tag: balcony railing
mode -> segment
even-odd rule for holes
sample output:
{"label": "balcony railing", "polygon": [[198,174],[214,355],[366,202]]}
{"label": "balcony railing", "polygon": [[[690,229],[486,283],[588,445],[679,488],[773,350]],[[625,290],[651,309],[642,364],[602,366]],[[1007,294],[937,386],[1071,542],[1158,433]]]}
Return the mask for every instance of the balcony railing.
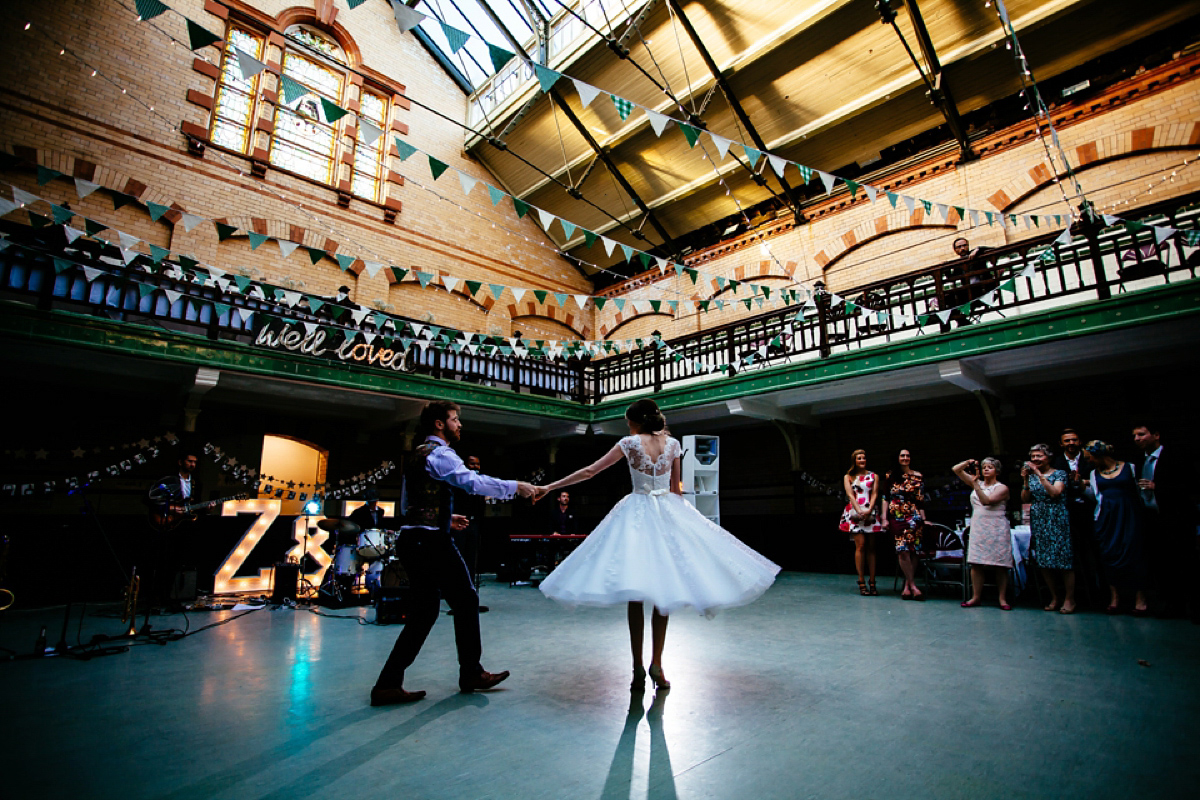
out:
{"label": "balcony railing", "polygon": [[[721,377],[712,371],[730,365],[737,372],[824,358],[832,354],[937,333],[960,326],[989,322],[1067,305],[1105,299],[1116,294],[1195,278],[1200,262],[1200,248],[1185,244],[1182,233],[1159,243],[1153,226],[1132,230],[1123,226],[1076,237],[1066,246],[1054,244],[1058,231],[987,252],[965,262],[950,262],[835,293],[855,306],[852,310],[819,285],[808,314],[794,306],[602,360],[594,366],[592,398],[662,390],[668,386]],[[1148,226],[1162,225],[1193,232],[1200,226],[1200,206],[1194,196],[1138,211],[1138,220]],[[972,308],[964,316],[955,309],[969,302]],[[1010,291],[998,289],[1014,278]],[[1044,259],[1048,247],[1053,257]]]}
{"label": "balcony railing", "polygon": [[[1057,231],[989,252],[969,261],[950,262],[835,293],[817,289],[814,307],[792,306],[692,335],[654,343],[640,350],[593,361],[586,357],[549,358],[503,354],[494,346],[508,344],[495,338],[466,347],[431,338],[426,322],[389,314],[382,323],[373,311],[356,328],[338,324],[328,301],[316,314],[261,296],[225,292],[177,266],[158,274],[142,270],[144,255],[125,266],[116,248],[83,238],[68,246],[59,226],[37,229],[0,222],[12,243],[0,253],[0,296],[36,305],[43,310],[64,310],[133,323],[153,323],[163,328],[219,340],[261,346],[264,323],[303,335],[319,326],[346,341],[408,351],[389,368],[369,359],[346,365],[365,370],[385,369],[588,403],[721,377],[719,369],[733,364],[733,373],[820,359],[839,353],[939,333],[945,330],[1104,299],[1120,293],[1194,279],[1200,266],[1200,247],[1186,244],[1183,234],[1200,229],[1200,198],[1194,196],[1139,210],[1140,229],[1121,226],[1076,237],[1068,246],[1056,244]],[[1169,226],[1182,232],[1159,243],[1154,225]],[[425,329],[421,336],[401,334],[406,324]],[[953,310],[971,303],[966,315]]]}

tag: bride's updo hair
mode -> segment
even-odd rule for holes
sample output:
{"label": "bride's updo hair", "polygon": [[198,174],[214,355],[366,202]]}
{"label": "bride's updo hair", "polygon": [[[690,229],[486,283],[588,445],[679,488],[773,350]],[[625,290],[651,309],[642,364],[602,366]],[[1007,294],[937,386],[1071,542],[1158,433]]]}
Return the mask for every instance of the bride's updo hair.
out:
{"label": "bride's updo hair", "polygon": [[654,401],[650,399],[643,399],[635,402],[627,409],[625,416],[628,420],[635,424],[641,433],[655,433],[663,430],[666,426],[665,418]]}

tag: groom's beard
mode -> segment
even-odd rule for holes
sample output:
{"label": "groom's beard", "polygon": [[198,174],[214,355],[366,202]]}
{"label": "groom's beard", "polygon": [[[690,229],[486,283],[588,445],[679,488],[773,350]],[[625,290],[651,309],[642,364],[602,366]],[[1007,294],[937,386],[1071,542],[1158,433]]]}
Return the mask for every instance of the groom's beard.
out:
{"label": "groom's beard", "polygon": [[459,432],[448,429],[444,429],[443,433],[446,440],[449,445],[455,445],[459,443],[461,439],[461,435]]}

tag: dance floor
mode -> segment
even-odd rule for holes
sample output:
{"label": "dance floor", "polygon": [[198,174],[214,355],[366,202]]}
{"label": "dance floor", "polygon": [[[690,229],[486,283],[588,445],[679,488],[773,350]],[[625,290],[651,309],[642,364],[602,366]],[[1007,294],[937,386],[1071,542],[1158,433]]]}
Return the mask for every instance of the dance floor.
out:
{"label": "dance floor", "polygon": [[[674,689],[631,699],[624,609],[563,610],[529,587],[483,586],[484,666],[514,674],[493,693],[458,695],[452,619],[443,616],[409,675],[405,687],[429,691],[421,703],[383,708],[368,707],[368,691],[398,631],[300,611],[263,609],[176,642],[85,662],[54,658],[0,664],[0,795],[10,800],[51,797],[200,799],[387,798],[391,800],[621,798],[1131,798],[1194,796],[1200,771],[1194,748],[1200,709],[1200,637],[1191,623],[1084,614],[1061,616],[1022,606],[1007,614],[991,606],[965,611],[948,595],[919,605],[891,596],[859,597],[852,577],[786,573],[758,603],[708,620],[688,612],[672,616],[664,665]],[[9,612],[0,623],[0,645],[28,652],[42,623],[56,640],[61,611]],[[117,619],[88,616],[81,635],[121,629]],[[193,628],[234,614],[191,615]],[[156,623],[182,625],[181,616],[156,619]]]}

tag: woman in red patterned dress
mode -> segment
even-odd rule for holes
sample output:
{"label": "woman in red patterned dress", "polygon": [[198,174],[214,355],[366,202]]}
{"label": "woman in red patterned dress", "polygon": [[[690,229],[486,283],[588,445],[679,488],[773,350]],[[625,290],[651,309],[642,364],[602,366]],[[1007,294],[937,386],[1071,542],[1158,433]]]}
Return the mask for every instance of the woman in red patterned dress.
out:
{"label": "woman in red patterned dress", "polygon": [[[876,534],[883,530],[883,525],[876,512],[879,487],[879,477],[867,469],[866,451],[859,449],[852,452],[852,465],[843,478],[844,489],[848,502],[841,519],[838,529],[850,534],[855,543],[855,559],[860,595],[873,596],[878,594],[876,587]],[[864,580],[864,565],[869,570],[869,585]]]}

